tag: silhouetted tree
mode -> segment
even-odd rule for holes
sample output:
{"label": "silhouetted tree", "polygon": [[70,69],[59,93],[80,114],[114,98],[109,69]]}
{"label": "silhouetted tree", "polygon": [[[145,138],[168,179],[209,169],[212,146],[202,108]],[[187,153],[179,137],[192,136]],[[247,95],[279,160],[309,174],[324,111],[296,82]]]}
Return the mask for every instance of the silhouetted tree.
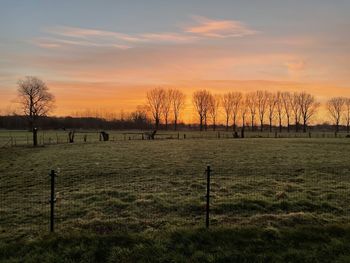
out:
{"label": "silhouetted tree", "polygon": [[306,130],[308,123],[311,118],[316,112],[320,104],[317,102],[314,96],[310,94],[305,92],[301,92],[298,97],[298,103],[300,108],[300,112],[303,120],[303,132],[306,132]]}
{"label": "silhouetted tree", "polygon": [[278,119],[279,131],[280,132],[282,132],[282,121],[284,114],[284,105],[283,101],[282,94],[279,90],[276,94],[276,110]]}
{"label": "silhouetted tree", "polygon": [[178,119],[181,111],[183,108],[185,104],[185,94],[178,90],[174,89],[170,92],[171,95],[172,109],[174,116],[174,129],[177,130]]}
{"label": "silhouetted tree", "polygon": [[193,93],[193,103],[197,112],[199,116],[200,122],[200,129],[202,132],[203,128],[203,122],[206,130],[207,122],[207,116],[209,108],[209,100],[210,94],[208,91],[204,90],[200,90]]}
{"label": "silhouetted tree", "polygon": [[18,91],[17,89],[20,104],[21,104],[24,113],[28,118],[30,131],[35,127],[37,119],[41,116],[46,116],[53,108],[54,104],[54,96],[50,93],[48,88],[46,84],[40,79],[32,76],[28,76],[18,81]]}
{"label": "silhouetted tree", "polygon": [[242,119],[242,125],[243,135],[244,133],[245,128],[246,116],[248,111],[246,99],[246,96],[242,96],[241,104],[240,109],[240,115]]}
{"label": "silhouetted tree", "polygon": [[327,108],[331,118],[335,125],[335,131],[338,132],[339,132],[339,124],[341,120],[342,115],[345,108],[344,109],[345,103],[345,98],[341,97],[333,97],[327,101]]}
{"label": "silhouetted tree", "polygon": [[232,111],[233,125],[233,129],[236,133],[237,122],[236,124],[237,120],[237,119],[242,99],[242,93],[238,92],[232,92]]}
{"label": "silhouetted tree", "polygon": [[211,95],[210,93],[209,98],[209,113],[211,117],[213,125],[213,129],[215,132],[216,128],[217,118],[219,113],[219,109],[221,104],[221,96],[216,94],[215,95]]}
{"label": "silhouetted tree", "polygon": [[350,133],[350,98],[346,98],[345,101],[345,116],[347,131],[347,133]]}
{"label": "silhouetted tree", "polygon": [[290,120],[292,112],[292,104],[293,96],[288,92],[283,92],[281,95],[281,97],[283,105],[284,112],[286,116],[287,126],[287,131],[290,132]]}
{"label": "silhouetted tree", "polygon": [[251,130],[254,131],[255,122],[255,118],[257,107],[257,103],[256,94],[255,92],[251,92],[247,94],[246,95],[245,104],[249,110],[251,119]]}
{"label": "silhouetted tree", "polygon": [[233,99],[232,94],[233,93],[229,92],[225,94],[224,94],[222,99],[222,103],[224,111],[226,123],[226,131],[228,131],[229,123],[229,119],[231,115],[233,103],[232,101]]}
{"label": "silhouetted tree", "polygon": [[256,96],[257,108],[260,121],[260,130],[262,133],[263,129],[264,118],[266,111],[268,98],[268,94],[267,91],[263,91],[259,90],[256,92]]}
{"label": "silhouetted tree", "polygon": [[275,116],[276,111],[277,99],[276,94],[272,93],[268,93],[266,94],[267,98],[267,107],[268,111],[269,125],[269,131],[272,132],[272,123]]}
{"label": "silhouetted tree", "polygon": [[164,94],[162,103],[160,104],[162,105],[161,107],[162,113],[164,117],[164,122],[166,131],[168,128],[168,121],[170,113],[172,106],[172,91],[170,90],[164,90]]}
{"label": "silhouetted tree", "polygon": [[295,125],[295,131],[298,132],[299,130],[299,125],[301,117],[301,110],[299,102],[299,98],[300,94],[296,92],[295,91],[291,97],[291,108],[293,113]]}
{"label": "silhouetted tree", "polygon": [[165,93],[164,89],[160,88],[155,88],[147,92],[147,97],[148,107],[154,119],[155,123],[155,128],[157,129],[159,128],[161,113],[162,109],[162,105],[164,101]]}

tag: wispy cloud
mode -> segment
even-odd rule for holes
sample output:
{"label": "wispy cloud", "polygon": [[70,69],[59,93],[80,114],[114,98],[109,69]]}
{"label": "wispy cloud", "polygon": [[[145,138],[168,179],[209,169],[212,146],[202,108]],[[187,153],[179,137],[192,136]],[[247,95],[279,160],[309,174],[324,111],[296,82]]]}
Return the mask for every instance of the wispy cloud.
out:
{"label": "wispy cloud", "polygon": [[62,39],[49,37],[44,37],[42,38],[38,38],[32,41],[32,42],[40,47],[47,48],[58,48],[66,46],[72,46],[93,47],[112,47],[120,49],[127,49],[131,46],[119,44],[111,42],[103,42],[99,41],[99,42],[79,40],[66,39]]}
{"label": "wispy cloud", "polygon": [[289,71],[293,72],[300,71],[304,70],[306,66],[305,61],[301,60],[294,60],[290,61],[287,61],[285,64]]}
{"label": "wispy cloud", "polygon": [[177,44],[186,43],[190,43],[208,38],[218,38],[241,37],[257,33],[239,21],[231,20],[214,20],[199,16],[193,16],[192,25],[176,31],[162,32],[151,32],[132,34],[97,29],[63,26],[48,27],[43,30],[51,36],[34,39],[33,43],[43,48],[59,48],[67,46],[104,47],[112,47],[122,49],[126,49],[144,43],[173,43]]}
{"label": "wispy cloud", "polygon": [[241,37],[258,33],[256,31],[248,27],[240,21],[232,20],[215,20],[200,16],[194,16],[193,18],[197,24],[185,28],[185,32],[191,33],[196,35],[208,37],[224,38],[231,37]]}

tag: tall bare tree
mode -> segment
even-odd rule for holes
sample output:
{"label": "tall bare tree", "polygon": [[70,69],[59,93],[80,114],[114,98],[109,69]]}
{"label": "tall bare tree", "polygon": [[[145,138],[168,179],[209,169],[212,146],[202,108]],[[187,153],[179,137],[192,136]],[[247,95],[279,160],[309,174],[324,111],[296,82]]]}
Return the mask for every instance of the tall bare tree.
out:
{"label": "tall bare tree", "polygon": [[207,116],[209,108],[209,101],[210,93],[206,90],[200,90],[193,93],[193,103],[197,112],[199,116],[200,124],[200,130],[203,131],[203,125],[206,130],[207,125]]}
{"label": "tall bare tree", "polygon": [[283,105],[283,109],[286,117],[287,125],[287,131],[290,132],[290,120],[292,113],[292,104],[293,96],[288,92],[283,92],[281,95],[281,97]]}
{"label": "tall bare tree", "polygon": [[247,93],[245,99],[245,103],[248,109],[249,109],[251,121],[251,130],[254,131],[255,123],[255,119],[257,107],[257,102],[256,93],[254,92],[249,92],[251,93]]}
{"label": "tall bare tree", "polygon": [[172,90],[168,89],[166,90],[164,90],[163,102],[161,104],[161,109],[164,119],[165,128],[167,131],[168,127],[168,124],[170,113],[172,106]]}
{"label": "tall bare tree", "polygon": [[217,118],[218,116],[221,103],[221,96],[217,94],[211,95],[210,93],[209,100],[209,113],[212,121],[213,127],[214,132],[216,130]]}
{"label": "tall bare tree", "polygon": [[172,110],[174,117],[174,129],[177,130],[178,121],[180,114],[180,113],[183,108],[185,104],[185,98],[186,98],[184,93],[176,89],[172,89],[174,90],[171,90],[171,94]]}
{"label": "tall bare tree", "polygon": [[232,92],[232,110],[233,126],[233,130],[236,131],[237,125],[237,119],[239,112],[240,107],[242,99],[242,93],[238,92]]}
{"label": "tall bare tree", "polygon": [[302,117],[303,123],[303,132],[306,132],[306,130],[308,123],[312,116],[314,116],[320,104],[317,102],[314,96],[310,94],[305,92],[301,92],[298,97],[298,103],[300,108],[300,112]]}
{"label": "tall bare tree", "polygon": [[273,120],[275,116],[276,111],[277,99],[277,95],[273,93],[268,93],[266,94],[267,98],[267,107],[269,122],[269,131],[272,132],[272,126]]}
{"label": "tall bare tree", "polygon": [[19,101],[22,107],[24,114],[28,117],[29,128],[33,134],[33,145],[37,147],[37,121],[40,116],[45,116],[53,109],[55,100],[53,95],[49,91],[47,86],[41,79],[32,76],[28,76],[18,81],[18,90],[17,90]]}
{"label": "tall bare tree", "polygon": [[345,101],[345,118],[347,130],[347,133],[350,133],[350,98],[346,98]]}
{"label": "tall bare tree", "polygon": [[41,116],[45,116],[53,109],[54,103],[54,97],[49,91],[49,89],[45,83],[41,79],[32,76],[28,76],[18,81],[18,87],[17,94],[18,92],[19,101],[22,107],[24,114],[28,117],[29,127],[31,131],[37,124],[37,119]]}
{"label": "tall bare tree", "polygon": [[258,90],[256,93],[257,108],[260,121],[260,130],[262,133],[263,129],[264,119],[267,107],[268,95],[267,91],[264,91]]}
{"label": "tall bare tree", "polygon": [[158,129],[159,127],[162,109],[163,101],[164,103],[165,92],[163,88],[157,87],[159,88],[155,88],[147,92],[147,97],[148,107],[152,115],[155,122],[155,129]]}
{"label": "tall bare tree", "polygon": [[229,123],[229,119],[231,115],[233,103],[232,100],[232,94],[233,93],[229,92],[225,94],[224,93],[222,100],[222,104],[224,111],[226,123],[226,131],[228,131]]}
{"label": "tall bare tree", "polygon": [[282,132],[282,121],[284,114],[284,106],[283,101],[282,94],[279,90],[276,94],[276,111],[278,119],[279,131],[280,132]]}
{"label": "tall bare tree", "polygon": [[301,111],[299,102],[299,98],[300,94],[296,92],[295,91],[291,97],[291,101],[290,99],[291,105],[291,109],[293,114],[295,127],[295,131],[297,132],[299,131],[299,127],[301,116]]}
{"label": "tall bare tree", "polygon": [[331,118],[335,125],[335,131],[338,132],[339,132],[339,126],[345,107],[345,98],[341,97],[333,97],[327,101],[327,108]]}
{"label": "tall bare tree", "polygon": [[246,100],[246,96],[244,96],[242,95],[241,105],[239,109],[240,109],[240,114],[242,122],[242,129],[244,133],[246,121],[246,117],[248,112],[248,109]]}

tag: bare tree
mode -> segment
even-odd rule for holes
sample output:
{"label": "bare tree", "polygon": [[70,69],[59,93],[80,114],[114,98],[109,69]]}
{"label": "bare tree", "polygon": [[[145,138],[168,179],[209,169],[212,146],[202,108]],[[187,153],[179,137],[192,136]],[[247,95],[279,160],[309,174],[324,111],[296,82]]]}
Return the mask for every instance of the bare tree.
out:
{"label": "bare tree", "polygon": [[46,116],[54,107],[54,96],[50,93],[48,88],[44,82],[40,79],[32,76],[28,76],[18,81],[18,93],[19,103],[21,104],[24,114],[28,117],[29,127],[33,134],[33,145],[37,147],[37,126],[36,128],[38,118],[42,116]]}
{"label": "bare tree", "polygon": [[219,113],[219,109],[221,104],[221,96],[216,94],[215,95],[211,95],[210,93],[209,100],[209,113],[211,117],[213,125],[213,129],[214,131],[216,130],[217,118]]}
{"label": "bare tree", "polygon": [[40,79],[32,76],[28,76],[18,81],[18,91],[17,89],[20,104],[22,105],[23,112],[28,118],[29,123],[29,127],[32,131],[35,126],[37,119],[41,116],[45,116],[53,109],[54,103],[54,96],[50,93],[48,88],[46,84]]}
{"label": "bare tree", "polygon": [[161,109],[164,119],[165,128],[167,131],[168,127],[168,122],[170,113],[172,106],[172,90],[171,90],[167,89],[169,90],[164,90],[163,102],[161,104]]}
{"label": "bare tree", "polygon": [[232,110],[233,126],[233,130],[236,131],[236,127],[237,127],[236,123],[238,114],[242,99],[242,93],[238,92],[233,92],[232,95]]}
{"label": "bare tree", "polygon": [[164,89],[157,87],[159,88],[155,88],[147,92],[147,97],[148,107],[152,115],[155,122],[155,125],[156,131],[159,127],[162,109],[162,105],[164,101],[165,93]]}
{"label": "bare tree", "polygon": [[229,120],[232,110],[232,104],[233,106],[232,97],[232,93],[230,92],[225,94],[224,94],[222,99],[222,103],[225,115],[226,123],[226,131],[228,131],[229,124]]}
{"label": "bare tree", "polygon": [[257,108],[257,103],[256,94],[255,92],[251,92],[247,94],[246,93],[245,102],[245,103],[248,109],[249,109],[251,120],[251,130],[254,131],[255,121],[256,112]]}
{"label": "bare tree", "polygon": [[258,113],[260,121],[260,130],[262,133],[263,129],[264,118],[266,111],[268,98],[268,94],[267,91],[263,91],[259,90],[256,93],[256,97]]}
{"label": "bare tree", "polygon": [[339,124],[341,120],[342,115],[345,108],[344,109],[345,103],[345,98],[341,97],[333,97],[327,101],[327,108],[331,118],[335,125],[335,131],[338,132],[339,132]]}
{"label": "bare tree", "polygon": [[278,119],[279,131],[280,132],[282,132],[282,121],[284,114],[284,112],[283,93],[282,94],[279,90],[276,94],[276,110]]}
{"label": "bare tree", "polygon": [[287,126],[287,131],[290,132],[290,120],[292,113],[292,103],[293,97],[291,93],[287,92],[283,92],[281,95],[283,103],[283,106],[284,112],[286,116]]}
{"label": "bare tree", "polygon": [[207,125],[207,116],[209,108],[209,100],[210,94],[208,91],[204,90],[200,90],[193,93],[193,103],[197,112],[199,116],[200,122],[200,130],[203,131],[203,125],[206,130]]}
{"label": "bare tree", "polygon": [[300,94],[296,92],[294,92],[292,96],[291,94],[290,102],[291,110],[293,114],[295,127],[295,131],[297,132],[299,131],[299,127],[301,116],[301,111],[299,101],[299,96]]}
{"label": "bare tree", "polygon": [[345,101],[345,116],[347,131],[347,133],[350,133],[350,98],[346,98]]}
{"label": "bare tree", "polygon": [[171,97],[172,107],[172,111],[174,115],[174,129],[177,130],[178,119],[181,111],[183,108],[185,104],[185,98],[186,98],[184,93],[176,89],[172,89],[174,90],[171,90]]}
{"label": "bare tree", "polygon": [[320,104],[317,102],[314,96],[310,94],[305,92],[301,92],[298,97],[298,103],[300,108],[300,112],[303,120],[303,132],[306,132],[306,130],[308,123],[311,118],[316,112]]}
{"label": "bare tree", "polygon": [[246,101],[246,96],[242,96],[241,105],[239,109],[240,109],[240,115],[242,119],[242,127],[243,133],[245,129],[246,117],[248,110],[247,104]]}
{"label": "bare tree", "polygon": [[272,123],[275,116],[276,110],[277,99],[276,94],[272,93],[268,93],[266,94],[267,98],[267,106],[269,122],[269,131],[272,132]]}

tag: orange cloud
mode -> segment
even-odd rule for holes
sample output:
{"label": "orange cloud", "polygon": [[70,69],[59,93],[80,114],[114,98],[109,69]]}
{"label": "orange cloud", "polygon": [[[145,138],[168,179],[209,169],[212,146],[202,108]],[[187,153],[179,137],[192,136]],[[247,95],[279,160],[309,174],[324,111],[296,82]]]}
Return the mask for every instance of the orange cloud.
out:
{"label": "orange cloud", "polygon": [[296,71],[300,71],[305,69],[306,65],[305,66],[305,61],[301,60],[296,60],[292,61],[289,61],[284,64],[287,66],[288,70],[292,72]]}
{"label": "orange cloud", "polygon": [[193,16],[197,23],[197,25],[191,26],[185,29],[186,32],[191,33],[202,36],[211,37],[223,38],[230,37],[239,37],[256,34],[257,32],[251,29],[239,21],[231,20],[214,20],[199,16]]}

